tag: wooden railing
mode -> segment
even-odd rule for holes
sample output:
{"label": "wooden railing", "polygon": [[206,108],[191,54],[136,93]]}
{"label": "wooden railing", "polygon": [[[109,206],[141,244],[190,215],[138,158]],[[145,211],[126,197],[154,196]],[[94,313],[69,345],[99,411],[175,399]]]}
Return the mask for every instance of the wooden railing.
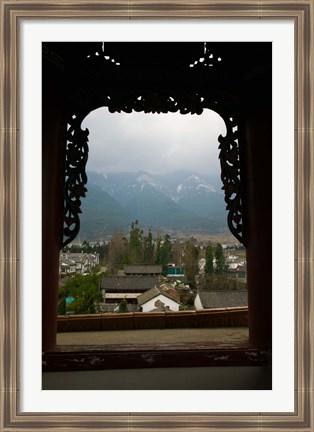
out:
{"label": "wooden railing", "polygon": [[173,311],[146,313],[142,312],[120,313],[111,313],[87,315],[76,315],[58,316],[58,332],[73,332],[117,330],[148,329],[179,328],[199,328],[222,327],[244,327],[248,326],[248,307],[238,307],[236,308],[228,308],[186,311],[172,312]]}

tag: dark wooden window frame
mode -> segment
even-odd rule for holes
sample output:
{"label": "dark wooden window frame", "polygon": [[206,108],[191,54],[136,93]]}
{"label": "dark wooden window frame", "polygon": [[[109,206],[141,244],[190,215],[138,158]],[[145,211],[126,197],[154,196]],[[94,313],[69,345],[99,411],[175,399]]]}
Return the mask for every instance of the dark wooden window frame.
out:
{"label": "dark wooden window frame", "polygon": [[[226,199],[229,209],[228,222],[237,238],[246,244],[248,232],[243,230],[242,219],[248,221],[252,209],[246,207],[247,215],[243,215],[242,202],[242,193],[247,196],[249,192],[242,190],[240,182],[235,190],[235,179],[239,179],[238,175],[240,167],[238,137],[239,131],[234,127],[244,125],[243,131],[256,129],[255,118],[251,119],[250,112],[245,112],[239,120],[234,117],[235,107],[230,111],[230,104],[215,100],[203,94],[190,93],[182,98],[184,104],[180,103],[181,90],[177,100],[168,94],[157,93],[151,94],[143,92],[137,93],[130,104],[130,94],[123,101],[123,106],[121,106],[121,94],[116,98],[107,94],[82,94],[67,106],[67,122],[71,125],[68,133],[62,125],[58,132],[59,140],[62,135],[67,133],[67,147],[60,151],[56,159],[60,174],[60,162],[70,159],[72,172],[67,172],[68,185],[65,190],[69,193],[63,221],[65,236],[69,239],[76,235],[79,229],[80,198],[84,196],[86,179],[85,168],[88,150],[87,143],[89,131],[82,131],[80,127],[82,121],[89,112],[101,106],[107,106],[111,112],[122,110],[129,112],[133,109],[139,111],[158,112],[168,105],[166,111],[170,110],[200,114],[206,108],[212,109],[220,114],[225,121],[227,129],[226,137],[219,137],[221,152],[220,157],[222,164],[222,179],[225,189]],[[244,346],[219,349],[211,344],[203,345],[197,344],[178,347],[162,347],[158,345],[144,347],[128,348],[119,346],[109,349],[91,347],[84,350],[78,347],[71,351],[63,347],[59,349],[55,346],[44,350],[43,359],[43,371],[62,370],[82,370],[114,368],[199,366],[228,365],[259,365],[268,362],[271,345],[270,331],[264,341],[259,328],[257,337],[251,338],[250,343]],[[60,103],[62,91],[64,91],[64,83],[60,74],[56,79],[60,83],[59,96],[51,95],[51,92],[43,93],[43,111],[45,119],[45,98],[55,106],[52,117],[48,119],[51,114],[51,108],[46,114],[47,125],[53,125],[55,120],[65,119]],[[228,162],[228,167],[237,165],[237,175],[228,173],[223,168],[223,162]],[[241,162],[244,167],[244,173],[248,171],[246,164],[247,151]],[[49,154],[44,151],[43,158],[51,161]],[[245,142],[247,137],[244,131],[240,137]],[[226,357],[226,353],[229,361],[214,360]],[[266,110],[263,102],[258,108],[262,105],[262,115]],[[59,235],[59,250],[63,241]],[[56,327],[50,330],[50,334],[55,334]],[[73,153],[79,154],[79,158],[73,158]],[[48,71],[46,84],[50,82]],[[268,116],[261,122],[269,122]],[[60,226],[60,214],[56,225]],[[266,133],[261,132],[262,140]],[[95,361],[96,356],[102,360]],[[258,97],[263,101],[263,95]],[[74,224],[75,229],[70,228]]]}

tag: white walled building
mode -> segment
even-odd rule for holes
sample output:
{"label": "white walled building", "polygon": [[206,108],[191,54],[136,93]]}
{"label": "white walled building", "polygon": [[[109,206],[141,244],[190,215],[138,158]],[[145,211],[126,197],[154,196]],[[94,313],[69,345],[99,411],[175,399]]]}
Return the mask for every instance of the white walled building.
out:
{"label": "white walled building", "polygon": [[142,310],[142,312],[152,312],[155,310],[164,310],[179,311],[180,304],[179,295],[175,290],[162,290],[158,288],[152,288],[139,296],[137,299],[138,303]]}

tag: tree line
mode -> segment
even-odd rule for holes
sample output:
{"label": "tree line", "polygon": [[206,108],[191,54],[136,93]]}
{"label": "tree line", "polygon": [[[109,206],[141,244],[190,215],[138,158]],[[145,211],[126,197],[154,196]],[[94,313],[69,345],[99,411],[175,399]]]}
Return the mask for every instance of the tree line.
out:
{"label": "tree line", "polygon": [[[194,238],[183,243],[178,241],[171,241],[169,234],[161,235],[159,233],[155,239],[150,229],[146,232],[141,228],[138,219],[131,223],[128,237],[125,233],[117,231],[113,233],[110,243],[105,245],[94,245],[92,246],[85,241],[80,245],[75,245],[67,246],[62,252],[72,252],[99,253],[100,265],[106,265],[109,273],[113,274],[119,269],[123,269],[124,264],[137,265],[151,265],[158,264],[162,266],[164,274],[166,272],[167,264],[173,262],[178,266],[185,265],[185,271],[188,279],[194,281],[195,277],[198,272],[198,261],[201,256],[200,249],[195,243]],[[209,276],[223,274],[227,274],[227,267],[221,244],[214,245],[210,243],[206,249],[205,257],[206,261],[205,268],[205,274]]]}
{"label": "tree line", "polygon": [[[222,245],[218,243],[215,245],[209,244],[206,249],[205,256],[205,265],[204,274],[199,276],[198,285],[199,290],[235,290],[239,289],[239,284],[237,280],[232,278],[228,277],[228,266],[226,262],[222,246]],[[241,288],[246,288],[246,284],[242,283]]]}
{"label": "tree line", "polygon": [[158,234],[155,239],[150,229],[146,234],[141,228],[137,220],[131,223],[129,239],[123,233],[115,232],[112,237],[109,247],[108,254],[108,263],[111,273],[118,269],[123,269],[124,264],[137,265],[161,265],[164,274],[166,274],[168,263],[174,263],[178,266],[185,265],[185,269],[186,277],[193,282],[198,271],[199,248],[194,245],[192,241],[187,241],[183,244],[178,241],[172,241],[168,234],[162,235]]}
{"label": "tree line", "polygon": [[[160,264],[162,268],[165,275],[168,263],[174,263],[180,267],[184,267],[184,271],[187,281],[191,284],[192,288],[196,288],[199,283],[204,287],[215,283],[220,289],[229,288],[227,274],[228,268],[221,243],[207,245],[205,253],[200,248],[192,239],[188,240],[183,243],[178,241],[172,241],[168,234],[162,235],[158,234],[155,240],[150,229],[146,234],[141,227],[136,219],[131,225],[128,239],[123,233],[115,232],[109,245],[107,264],[113,274],[118,269],[123,269],[124,264],[139,265]],[[204,276],[199,276],[199,259],[205,256],[205,265]]]}

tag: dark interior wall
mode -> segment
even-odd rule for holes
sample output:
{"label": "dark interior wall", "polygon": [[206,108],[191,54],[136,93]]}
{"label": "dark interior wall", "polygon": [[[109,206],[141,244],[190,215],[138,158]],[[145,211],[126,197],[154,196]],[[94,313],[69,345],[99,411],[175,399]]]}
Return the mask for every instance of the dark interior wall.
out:
{"label": "dark interior wall", "polygon": [[42,351],[55,347],[57,325],[56,318],[57,314],[59,275],[59,254],[62,241],[63,211],[64,167],[66,130],[65,103],[65,90],[64,73],[60,65],[56,64],[51,56],[47,56],[43,58],[42,101],[42,310],[43,314],[42,327]]}
{"label": "dark interior wall", "polygon": [[272,344],[272,91],[271,72],[262,70],[246,81],[246,90],[244,94],[242,108],[242,138],[244,149],[243,159],[244,193],[245,234],[246,242],[248,297],[250,342],[256,345],[266,346],[271,348]]}

